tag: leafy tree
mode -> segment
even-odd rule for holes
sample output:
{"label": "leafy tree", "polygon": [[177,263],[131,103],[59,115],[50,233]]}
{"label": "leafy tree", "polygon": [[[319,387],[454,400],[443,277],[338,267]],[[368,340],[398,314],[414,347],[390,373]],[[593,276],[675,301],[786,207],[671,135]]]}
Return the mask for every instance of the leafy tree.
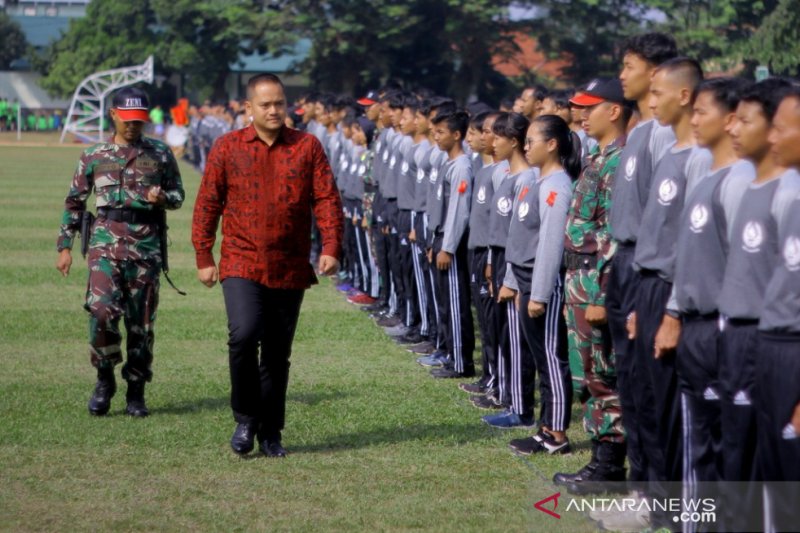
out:
{"label": "leafy tree", "polygon": [[798,11],[796,0],[781,0],[773,12],[768,15],[749,41],[745,49],[745,54],[756,59],[763,64],[769,65],[772,72],[780,74],[793,75],[800,73],[800,11]]}
{"label": "leafy tree", "polygon": [[0,12],[0,69],[8,69],[11,63],[15,60],[21,58],[26,54],[27,44],[24,34],[18,24],[14,21],[4,12]]}

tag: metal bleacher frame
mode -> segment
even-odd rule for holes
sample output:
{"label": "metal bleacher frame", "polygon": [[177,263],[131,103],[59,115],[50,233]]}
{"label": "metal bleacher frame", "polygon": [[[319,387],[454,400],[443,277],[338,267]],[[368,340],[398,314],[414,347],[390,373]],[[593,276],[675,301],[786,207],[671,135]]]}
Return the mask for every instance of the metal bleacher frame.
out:
{"label": "metal bleacher frame", "polygon": [[154,78],[153,56],[151,55],[143,64],[134,66],[97,72],[87,77],[79,84],[74,93],[66,119],[60,140],[62,144],[67,133],[72,133],[81,140],[85,142],[101,142],[103,138],[103,118],[105,114],[105,100],[110,93],[120,88],[141,82],[152,83]]}

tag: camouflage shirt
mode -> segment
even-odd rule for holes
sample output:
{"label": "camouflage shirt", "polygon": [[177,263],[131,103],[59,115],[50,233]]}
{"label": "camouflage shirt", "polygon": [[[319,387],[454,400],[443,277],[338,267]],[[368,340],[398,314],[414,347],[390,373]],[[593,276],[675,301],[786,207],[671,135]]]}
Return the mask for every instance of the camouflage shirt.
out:
{"label": "camouflage shirt", "polygon": [[567,294],[567,303],[588,303],[596,305],[604,305],[608,270],[615,248],[611,238],[608,217],[610,206],[613,177],[620,160],[620,154],[625,144],[626,136],[621,136],[611,143],[601,152],[599,146],[593,147],[587,159],[587,165],[574,185],[574,190],[567,223],[565,245],[565,252],[596,255],[596,268],[581,271],[581,294]]}
{"label": "camouflage shirt", "polygon": [[[76,232],[80,231],[81,215],[85,209],[88,196],[94,191],[97,208],[125,208],[151,210],[155,207],[146,200],[148,192],[153,186],[160,186],[166,197],[166,209],[177,209],[182,205],[185,195],[177,163],[169,147],[158,140],[142,137],[136,143],[129,145],[117,145],[110,141],[93,145],[82,153],[65,202],[57,244],[58,251],[72,248]],[[160,257],[158,229],[153,224],[132,224],[99,218],[94,225],[89,246],[95,254],[116,259]]]}

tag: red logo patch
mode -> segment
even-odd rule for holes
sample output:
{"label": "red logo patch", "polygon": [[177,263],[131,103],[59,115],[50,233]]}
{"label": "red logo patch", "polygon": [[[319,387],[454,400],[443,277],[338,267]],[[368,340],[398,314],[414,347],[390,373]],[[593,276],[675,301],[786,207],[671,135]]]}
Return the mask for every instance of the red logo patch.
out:
{"label": "red logo patch", "polygon": [[[556,519],[560,519],[562,517],[554,511],[557,509],[558,503],[558,499],[560,496],[560,492],[552,495],[546,498],[535,503],[534,506],[536,509],[556,518]],[[551,501],[554,502],[552,510],[548,509],[543,506],[546,503]]]}
{"label": "red logo patch", "polygon": [[551,191],[546,201],[547,204],[552,207],[554,204],[556,200],[557,196],[558,193],[555,191]]}
{"label": "red logo patch", "polygon": [[526,185],[521,191],[519,197],[519,199],[520,201],[524,199],[524,198],[527,194],[529,190],[529,189]]}
{"label": "red logo patch", "polygon": [[462,194],[466,192],[467,188],[467,182],[464,180],[462,180],[459,185],[458,188],[459,195],[460,194]]}

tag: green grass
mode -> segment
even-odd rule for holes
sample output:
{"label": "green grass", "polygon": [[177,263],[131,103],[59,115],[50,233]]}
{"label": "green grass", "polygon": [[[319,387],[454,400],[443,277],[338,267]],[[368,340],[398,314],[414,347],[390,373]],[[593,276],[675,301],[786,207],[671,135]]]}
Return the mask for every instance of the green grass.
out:
{"label": "green grass", "polygon": [[139,421],[123,416],[124,394],[117,394],[109,417],[91,418],[85,408],[95,379],[87,354],[87,313],[81,309],[86,280],[86,265],[76,253],[72,274],[64,280],[55,269],[55,239],[63,201],[80,149],[76,146],[44,148],[0,146],[0,473],[0,529],[11,531],[436,531],[593,531],[592,524],[579,515],[562,515],[560,522],[533,509],[533,503],[555,492],[548,480],[556,470],[576,470],[588,460],[586,440],[577,417],[570,435],[581,450],[569,457],[522,459],[511,454],[506,443],[523,431],[500,432],[487,427],[454,381],[434,381],[410,356],[383,336],[364,313],[345,303],[327,281],[307,292],[293,352],[284,443],[291,453],[287,460],[239,459],[229,450],[228,440],[234,426],[228,404],[229,387],[226,350],[226,320],[219,286],[209,291],[196,282],[189,226],[199,175],[186,165],[182,168],[188,199],[182,210],[170,215],[172,279],[190,294],[182,298],[163,283],[156,332],[155,378],[146,393],[153,416]]}

